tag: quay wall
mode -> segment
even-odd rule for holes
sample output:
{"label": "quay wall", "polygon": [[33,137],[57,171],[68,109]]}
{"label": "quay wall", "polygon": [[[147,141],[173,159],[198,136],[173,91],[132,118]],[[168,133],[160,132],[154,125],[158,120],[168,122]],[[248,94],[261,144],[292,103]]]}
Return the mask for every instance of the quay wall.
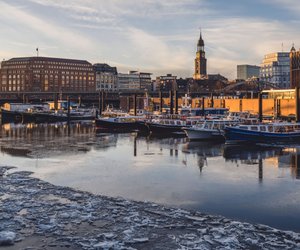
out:
{"label": "quay wall", "polygon": [[[256,97],[256,99],[215,99],[206,98],[204,101],[204,107],[227,108],[231,111],[234,112],[244,111],[248,111],[254,114],[258,114],[259,110],[259,101]],[[287,116],[296,114],[296,105],[294,99],[263,99],[262,101],[263,110],[263,114],[276,117],[277,116]],[[194,98],[189,101],[192,108],[202,108],[202,98]],[[160,102],[160,98],[151,98],[149,105],[152,107],[158,107]],[[170,98],[163,98],[163,107],[170,107]],[[180,97],[177,104],[180,106],[184,103]]]}

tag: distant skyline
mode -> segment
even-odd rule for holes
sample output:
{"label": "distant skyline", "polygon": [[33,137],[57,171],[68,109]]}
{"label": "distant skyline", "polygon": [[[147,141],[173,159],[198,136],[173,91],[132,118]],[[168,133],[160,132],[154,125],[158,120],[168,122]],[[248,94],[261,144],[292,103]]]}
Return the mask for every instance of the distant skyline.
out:
{"label": "distant skyline", "polygon": [[87,60],[92,63],[107,63],[112,66],[116,66],[119,72],[126,72],[130,70],[138,70],[152,73],[156,76],[171,73],[180,77],[192,77],[194,70],[194,61],[200,26],[205,44],[208,74],[215,74],[219,73],[230,79],[236,79],[236,64],[248,64],[259,65],[266,53],[283,51],[289,51],[293,43],[298,51],[300,44],[300,19],[299,15],[300,9],[299,0],[193,0],[108,0],[0,0],[0,28],[1,32],[0,47],[0,59],[9,59],[13,57],[36,56],[36,48],[38,47],[40,56],[58,57]]}

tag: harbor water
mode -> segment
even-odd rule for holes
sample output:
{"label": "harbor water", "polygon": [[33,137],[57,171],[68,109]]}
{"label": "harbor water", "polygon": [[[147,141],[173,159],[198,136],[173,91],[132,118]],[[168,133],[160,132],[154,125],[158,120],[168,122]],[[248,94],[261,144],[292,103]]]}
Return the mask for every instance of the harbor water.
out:
{"label": "harbor water", "polygon": [[161,138],[133,133],[116,134],[110,133],[97,133],[92,123],[74,123],[69,126],[62,124],[6,124],[1,126],[0,137],[1,165],[16,166],[20,170],[32,171],[34,176],[50,182],[56,185],[72,187],[79,190],[89,191],[95,194],[117,197],[141,201],[150,201],[166,205],[201,211],[210,214],[220,215],[237,220],[264,224],[281,229],[300,232],[300,147],[295,146],[275,147],[254,147],[228,146],[223,143],[203,142],[190,142],[185,138]]}

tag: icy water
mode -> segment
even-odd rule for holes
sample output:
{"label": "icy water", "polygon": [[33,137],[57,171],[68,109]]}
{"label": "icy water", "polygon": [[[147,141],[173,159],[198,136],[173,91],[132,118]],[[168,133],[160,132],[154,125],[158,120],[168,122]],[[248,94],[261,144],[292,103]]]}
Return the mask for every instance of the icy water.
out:
{"label": "icy water", "polygon": [[155,138],[134,133],[122,134],[106,134],[96,133],[92,124],[88,123],[73,124],[69,127],[64,124],[46,125],[13,125],[7,124],[2,126],[0,132],[0,165],[17,166],[19,170],[26,170],[33,171],[35,176],[57,185],[67,186],[101,195],[116,196],[142,201],[151,201],[163,204],[201,211],[210,214],[217,214],[242,221],[265,224],[282,229],[300,232],[300,147],[270,148],[262,147],[258,148],[228,147],[221,143],[195,142],[188,142],[186,138]]}

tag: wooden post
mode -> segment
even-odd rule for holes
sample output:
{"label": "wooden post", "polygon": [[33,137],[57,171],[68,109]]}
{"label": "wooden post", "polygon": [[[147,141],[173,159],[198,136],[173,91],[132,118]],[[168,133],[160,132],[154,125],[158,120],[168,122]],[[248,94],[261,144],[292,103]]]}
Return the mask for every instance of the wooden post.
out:
{"label": "wooden post", "polygon": [[203,95],[202,100],[202,114],[205,118],[205,98]]}
{"label": "wooden post", "polygon": [[242,99],[240,99],[239,102],[239,111],[242,112],[243,110],[242,103]]}
{"label": "wooden post", "polygon": [[296,108],[296,122],[300,122],[300,107],[299,92],[299,87],[296,87],[295,90],[295,100],[296,104],[295,102],[296,106],[295,104]]}
{"label": "wooden post", "polygon": [[178,114],[178,92],[179,91],[175,90],[175,114]]}
{"label": "wooden post", "polygon": [[104,96],[104,92],[102,89],[101,94],[101,112],[102,110],[101,114],[105,109],[105,102],[104,98],[105,100]]}
{"label": "wooden post", "polygon": [[280,99],[276,99],[276,118],[279,118],[281,115],[281,100]]}
{"label": "wooden post", "polygon": [[173,92],[171,89],[169,93],[170,101],[170,113],[171,115],[174,114],[174,109],[173,111],[174,107]]}
{"label": "wooden post", "polygon": [[162,91],[159,91],[159,97],[160,101],[159,106],[159,111],[162,112],[163,102]]}
{"label": "wooden post", "polygon": [[101,98],[101,94],[99,90],[98,97],[98,106],[99,116],[103,115],[102,114]]}
{"label": "wooden post", "polygon": [[134,110],[134,116],[138,115],[137,114],[137,95],[135,92],[134,97],[134,108],[133,106]]}
{"label": "wooden post", "polygon": [[58,108],[58,97],[57,99],[58,96],[57,95],[59,94],[55,93],[54,94],[54,109],[57,110]]}
{"label": "wooden post", "polygon": [[68,95],[67,99],[68,103],[67,101],[67,120],[69,126],[70,123],[70,98]]}
{"label": "wooden post", "polygon": [[214,106],[214,97],[212,92],[211,95],[211,100],[210,107],[213,108]]}
{"label": "wooden post", "polygon": [[131,99],[128,95],[127,98],[127,111],[129,114],[130,110],[130,99]]}
{"label": "wooden post", "polygon": [[262,103],[263,99],[262,101],[262,93],[259,93],[258,96],[259,106],[258,104],[259,108],[259,121],[262,122],[263,116],[263,109],[262,105],[263,107]]}

